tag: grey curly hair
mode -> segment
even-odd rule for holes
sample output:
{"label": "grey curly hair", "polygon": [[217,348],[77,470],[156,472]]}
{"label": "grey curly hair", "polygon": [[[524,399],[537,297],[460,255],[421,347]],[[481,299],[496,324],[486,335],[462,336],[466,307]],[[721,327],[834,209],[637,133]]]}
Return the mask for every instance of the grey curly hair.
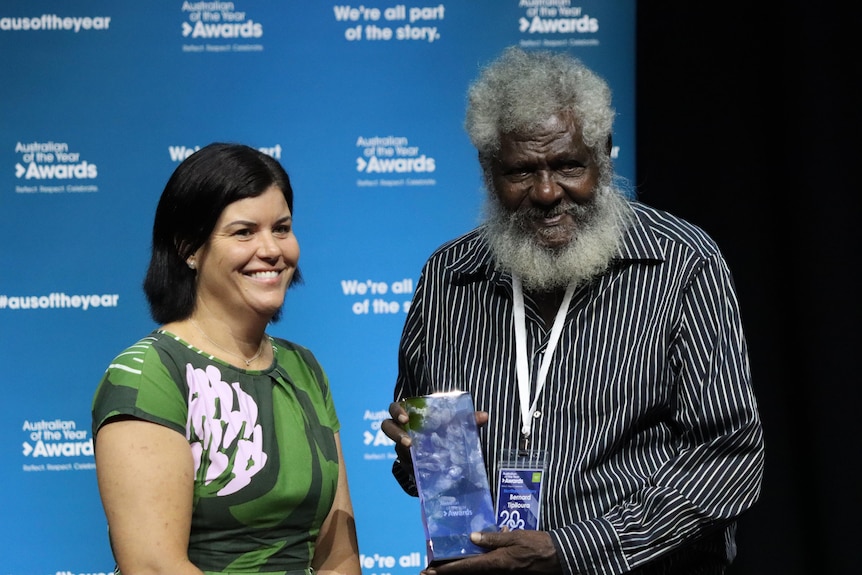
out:
{"label": "grey curly hair", "polygon": [[541,123],[556,114],[568,111],[572,112],[582,131],[583,141],[592,151],[601,173],[606,179],[610,174],[611,160],[605,150],[610,140],[615,112],[611,105],[611,91],[606,82],[576,58],[561,52],[536,51],[527,52],[517,47],[510,47],[497,59],[489,64],[469,89],[465,128],[484,166],[500,148],[500,135],[514,131],[528,129]]}

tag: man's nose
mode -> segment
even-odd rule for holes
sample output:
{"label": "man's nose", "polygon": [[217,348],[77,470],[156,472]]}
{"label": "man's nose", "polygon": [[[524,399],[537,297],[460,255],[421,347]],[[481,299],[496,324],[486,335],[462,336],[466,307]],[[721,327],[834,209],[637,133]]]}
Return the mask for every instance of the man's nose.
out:
{"label": "man's nose", "polygon": [[559,201],[563,194],[563,190],[555,180],[552,173],[548,170],[538,170],[533,177],[533,184],[531,190],[531,200],[538,204],[553,204]]}

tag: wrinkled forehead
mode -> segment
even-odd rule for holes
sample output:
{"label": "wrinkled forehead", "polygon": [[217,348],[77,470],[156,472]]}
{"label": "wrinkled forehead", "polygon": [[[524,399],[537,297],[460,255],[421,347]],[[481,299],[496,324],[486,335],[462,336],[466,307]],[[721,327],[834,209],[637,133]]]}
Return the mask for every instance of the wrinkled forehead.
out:
{"label": "wrinkled forehead", "polygon": [[574,134],[580,134],[581,130],[580,124],[577,120],[575,114],[570,111],[562,111],[546,116],[541,117],[510,130],[501,130],[500,137],[510,137],[524,139],[533,137],[551,132],[558,132],[562,130]]}
{"label": "wrinkled forehead", "polygon": [[580,126],[571,114],[555,114],[533,125],[502,133],[499,138],[499,145],[495,156],[516,150],[533,150],[537,152],[566,149],[581,152],[587,151],[587,147],[584,143]]}
{"label": "wrinkled forehead", "polygon": [[502,128],[499,132],[499,138],[501,142],[505,139],[525,140],[543,136],[551,133],[564,131],[579,139],[582,139],[582,127],[575,113],[570,110],[562,110],[548,115],[544,115],[510,129]]}

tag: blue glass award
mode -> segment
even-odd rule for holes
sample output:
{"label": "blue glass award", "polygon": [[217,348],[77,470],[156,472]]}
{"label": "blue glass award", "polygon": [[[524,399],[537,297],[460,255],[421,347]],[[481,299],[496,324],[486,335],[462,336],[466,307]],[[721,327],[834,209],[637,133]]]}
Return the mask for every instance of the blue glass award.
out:
{"label": "blue glass award", "polygon": [[411,452],[425,533],[429,564],[436,564],[483,553],[485,550],[473,544],[469,538],[470,533],[476,531],[496,531],[495,513],[480,444],[473,403],[469,394],[464,392],[447,392],[406,399],[403,404],[409,416],[409,423],[405,426],[412,440]]}

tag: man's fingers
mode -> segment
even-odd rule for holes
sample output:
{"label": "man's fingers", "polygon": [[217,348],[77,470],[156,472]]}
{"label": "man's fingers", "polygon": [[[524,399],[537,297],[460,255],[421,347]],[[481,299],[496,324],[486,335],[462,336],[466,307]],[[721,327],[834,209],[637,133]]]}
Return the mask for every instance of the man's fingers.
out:
{"label": "man's fingers", "polygon": [[389,408],[389,412],[392,419],[403,425],[409,422],[409,417],[402,405],[398,402],[391,402]]}
{"label": "man's fingers", "polygon": [[475,417],[477,426],[481,427],[485,425],[489,420],[489,416],[488,412],[484,411],[475,411]]}
{"label": "man's fingers", "polygon": [[381,429],[385,435],[395,442],[398,446],[402,446],[406,448],[409,448],[411,444],[411,440],[408,433],[405,431],[403,427],[391,419],[386,419],[381,424]]}
{"label": "man's fingers", "polygon": [[481,547],[488,548],[496,548],[505,546],[512,541],[512,533],[507,530],[499,532],[472,532],[470,535],[470,541]]}

